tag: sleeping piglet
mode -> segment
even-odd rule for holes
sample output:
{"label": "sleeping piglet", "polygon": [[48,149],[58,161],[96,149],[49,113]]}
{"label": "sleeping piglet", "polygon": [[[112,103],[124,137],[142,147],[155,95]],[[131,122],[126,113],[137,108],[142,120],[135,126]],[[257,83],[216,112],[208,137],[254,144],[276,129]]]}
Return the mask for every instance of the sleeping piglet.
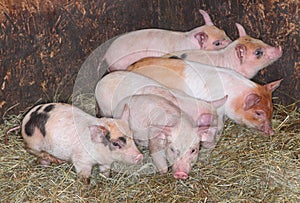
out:
{"label": "sleeping piglet", "polygon": [[176,179],[187,179],[188,175],[198,156],[200,143],[202,132],[206,130],[206,127],[210,125],[213,115],[207,114],[200,115],[196,123],[186,114],[171,102],[159,96],[151,94],[143,94],[139,95],[135,95],[124,98],[114,110],[113,117],[117,118],[121,115],[125,105],[128,105],[130,113],[129,120],[130,128],[132,129],[134,139],[138,145],[148,146],[148,139],[149,141],[149,145],[150,153],[157,168],[160,173],[166,173],[168,170],[168,163],[172,165],[173,175]]}
{"label": "sleeping piglet", "polygon": [[[220,49],[226,47],[231,41],[224,31],[217,28],[213,23],[209,15],[204,10],[199,10],[203,17],[205,22],[205,25],[193,29],[187,32],[172,31],[159,29],[144,29],[124,34],[114,40],[107,50],[104,56],[104,60],[107,64],[109,68],[108,71],[122,70],[126,69],[129,65],[142,58],[149,56],[160,56],[175,51],[190,49],[200,49],[211,50]],[[98,73],[101,68],[106,68],[103,63],[98,68]]]}
{"label": "sleeping piglet", "polygon": [[36,106],[29,111],[25,116],[22,122],[22,135],[27,146],[29,152],[39,157],[42,165],[47,165],[51,162],[60,163],[64,161],[70,161],[74,164],[76,171],[83,180],[88,181],[91,174],[92,166],[98,164],[101,172],[108,177],[111,164],[115,161],[122,161],[126,163],[134,164],[140,161],[144,157],[137,148],[132,137],[132,132],[129,128],[128,123],[129,110],[125,107],[120,119],[102,118],[96,118],[84,112],[78,108],[69,104],[57,103],[49,103]]}
{"label": "sleeping piglet", "polygon": [[245,30],[242,25],[236,23],[239,33],[239,38],[231,43],[223,49],[211,51],[202,50],[196,49],[173,52],[162,57],[171,57],[171,58],[175,56],[184,59],[197,62],[204,64],[232,69],[240,73],[248,78],[252,78],[256,75],[258,71],[269,65],[275,61],[282,56],[282,51],[281,47],[273,47],[257,39],[251,37],[246,34]]}

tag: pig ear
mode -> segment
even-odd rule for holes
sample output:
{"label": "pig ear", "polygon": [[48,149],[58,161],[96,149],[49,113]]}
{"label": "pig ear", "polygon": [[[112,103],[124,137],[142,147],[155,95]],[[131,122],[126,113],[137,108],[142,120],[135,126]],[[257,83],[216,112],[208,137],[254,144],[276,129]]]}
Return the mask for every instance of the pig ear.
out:
{"label": "pig ear", "polygon": [[238,30],[239,34],[240,37],[247,36],[246,32],[244,28],[241,24],[237,23],[235,23],[236,26]]}
{"label": "pig ear", "polygon": [[203,17],[206,25],[214,25],[208,13],[205,11],[201,9],[199,9],[199,11]]}
{"label": "pig ear", "polygon": [[216,108],[218,108],[225,104],[226,100],[227,102],[228,96],[229,95],[224,96],[223,98],[209,102]]}
{"label": "pig ear", "polygon": [[283,79],[279,80],[269,83],[263,86],[268,87],[266,88],[272,92],[277,88],[279,87],[281,82],[282,82]]}
{"label": "pig ear", "polygon": [[214,115],[209,113],[204,113],[202,114],[201,114],[197,120],[197,124],[195,124],[199,127],[203,127],[207,126],[206,127],[211,125],[212,124],[214,119],[215,119]]}
{"label": "pig ear", "polygon": [[120,119],[126,121],[128,121],[129,120],[130,112],[128,104],[125,104],[123,110],[122,114]]}
{"label": "pig ear", "polygon": [[199,135],[202,142],[214,142],[215,138],[215,136],[218,130],[217,127],[208,127],[206,128],[199,128],[198,132],[198,136]]}
{"label": "pig ear", "polygon": [[208,35],[204,32],[198,32],[200,33],[196,33],[194,36],[198,41],[198,42],[200,46],[200,48],[204,48],[204,44],[208,39]]}
{"label": "pig ear", "polygon": [[255,93],[250,93],[252,94],[249,94],[246,98],[244,102],[243,109],[246,111],[252,108],[254,108],[252,107],[259,103],[262,97]]}
{"label": "pig ear", "polygon": [[245,56],[247,52],[247,50],[246,46],[242,44],[238,44],[237,46],[236,44],[235,51],[236,49],[236,54],[239,60],[240,60],[240,64],[243,64],[245,59]]}
{"label": "pig ear", "polygon": [[93,126],[89,126],[90,133],[91,137],[91,140],[95,143],[99,143],[103,142],[103,138],[108,135],[109,135],[109,133],[108,128],[107,130],[104,126],[96,125],[91,125]]}

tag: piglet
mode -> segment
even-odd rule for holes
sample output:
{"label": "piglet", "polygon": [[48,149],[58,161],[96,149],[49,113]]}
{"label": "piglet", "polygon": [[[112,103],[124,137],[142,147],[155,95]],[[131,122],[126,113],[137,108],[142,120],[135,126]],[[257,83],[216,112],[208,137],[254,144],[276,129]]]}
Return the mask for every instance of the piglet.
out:
{"label": "piglet", "polygon": [[124,99],[133,95],[150,94],[161,96],[171,102],[192,118],[192,119],[196,124],[200,117],[205,118],[210,118],[211,120],[209,125],[207,125],[207,129],[205,133],[202,133],[202,146],[209,148],[213,148],[215,144],[216,134],[218,126],[217,119],[218,121],[216,109],[221,107],[226,101],[228,97],[221,97],[213,101],[209,102],[189,96],[183,92],[175,89],[170,89],[151,79],[142,75],[127,71],[117,71],[110,73],[104,77],[96,84],[95,95],[100,113],[101,116],[111,117],[116,106]]}
{"label": "piglet", "polygon": [[148,146],[148,139],[150,144],[149,147],[150,153],[157,168],[160,173],[166,173],[168,170],[168,163],[172,165],[173,175],[176,179],[187,179],[190,171],[197,159],[199,151],[199,147],[202,133],[210,124],[212,120],[211,115],[207,115],[203,114],[198,117],[196,124],[190,117],[171,102],[159,96],[151,94],[143,94],[139,95],[135,95],[124,98],[113,111],[113,117],[116,118],[121,117],[125,105],[129,106],[130,114],[129,121],[133,134],[134,139],[138,145]]}
{"label": "piglet", "polygon": [[187,32],[182,32],[157,29],[146,29],[135,31],[121,35],[122,36],[116,38],[108,48],[104,56],[104,59],[102,63],[98,68],[98,72],[100,72],[100,68],[105,68],[104,63],[109,67],[108,71],[123,70],[127,68],[127,66],[144,57],[151,56],[161,56],[170,52],[189,49],[200,49],[211,50],[220,49],[226,47],[231,41],[224,31],[217,28],[213,23],[209,15],[204,10],[199,10],[203,17],[205,22],[205,25],[193,29]]}
{"label": "piglet", "polygon": [[102,118],[96,118],[84,112],[78,108],[69,104],[57,103],[49,103],[36,106],[29,111],[25,116],[22,122],[22,135],[27,146],[29,152],[39,157],[42,165],[47,165],[51,162],[60,163],[64,161],[70,161],[74,164],[76,171],[83,180],[88,181],[90,176],[93,165],[99,164],[100,171],[104,173],[105,177],[109,175],[109,171],[111,164],[115,161],[119,161],[134,164],[140,161],[144,157],[137,148],[132,137],[132,132],[129,128],[128,123],[129,110],[125,107],[120,119]]}
{"label": "piglet", "polygon": [[167,57],[172,58],[177,57],[188,60],[198,62],[204,64],[232,69],[240,73],[248,78],[252,78],[256,75],[258,71],[269,65],[278,59],[282,56],[282,50],[281,46],[277,47],[273,47],[265,43],[260,40],[253,38],[247,35],[245,30],[242,25],[236,23],[239,33],[239,38],[233,42],[223,49],[211,51],[202,50],[196,49],[173,52],[162,57]]}
{"label": "piglet", "polygon": [[265,134],[272,135],[274,134],[271,124],[272,112],[273,112],[272,93],[280,84],[282,80],[278,80],[265,85],[260,85],[251,81],[240,74],[230,69],[220,68],[198,63],[179,59],[176,59],[153,57],[143,59],[131,66],[128,70],[149,77],[170,88],[174,88],[180,90],[193,97],[205,100],[213,100],[228,94],[228,98],[223,106],[217,109],[219,121],[218,122],[220,133],[223,128],[223,116],[226,115],[237,123],[246,125],[264,132]]}

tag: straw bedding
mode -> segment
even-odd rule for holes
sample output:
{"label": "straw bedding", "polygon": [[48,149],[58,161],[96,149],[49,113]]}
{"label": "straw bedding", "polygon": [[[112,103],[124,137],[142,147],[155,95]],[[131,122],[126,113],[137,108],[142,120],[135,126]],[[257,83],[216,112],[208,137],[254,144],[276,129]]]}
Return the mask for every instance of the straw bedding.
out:
{"label": "straw bedding", "polygon": [[[276,132],[274,136],[265,136],[257,131],[239,126],[228,120],[222,137],[213,151],[202,151],[201,158],[193,168],[188,179],[184,181],[174,179],[171,172],[165,175],[157,174],[150,158],[146,157],[143,164],[135,166],[127,166],[117,163],[113,166],[111,178],[106,178],[101,175],[96,166],[93,171],[90,185],[86,185],[77,178],[73,165],[69,163],[44,167],[36,163],[36,157],[26,152],[20,131],[10,133],[8,145],[4,144],[4,135],[6,130],[20,123],[24,114],[14,115],[5,115],[4,122],[0,127],[0,202],[144,202],[298,202],[300,198],[300,166],[299,162],[300,150],[300,111],[295,104],[288,106],[276,105],[273,120],[273,125]],[[0,20],[7,22],[2,24],[2,29],[7,31],[11,27],[12,32],[10,36],[19,36],[18,30],[23,30],[24,38],[27,43],[16,43],[12,40],[7,40],[9,48],[5,56],[10,60],[10,54],[19,49],[17,45],[24,44],[23,50],[33,50],[26,40],[33,34],[45,37],[45,45],[48,40],[56,41],[56,35],[52,35],[52,30],[42,23],[44,18],[57,20],[54,24],[60,29],[64,31],[66,27],[75,27],[81,30],[91,30],[89,22],[93,22],[93,25],[100,21],[98,17],[103,9],[92,9],[94,4],[90,4],[91,10],[85,9],[80,1],[68,1],[64,4],[59,1],[26,1],[2,1],[0,5],[3,11]],[[37,50],[37,57],[49,55],[49,67],[55,67],[54,62],[61,63],[66,57],[63,52],[53,53],[49,50]],[[74,98],[73,102],[80,106],[92,114],[94,103],[90,107],[82,106],[81,103],[91,103],[84,98]],[[91,45],[83,53],[90,52],[97,41],[95,34],[90,41],[80,40],[84,43]],[[30,58],[35,54],[28,54],[26,62],[36,61]],[[59,50],[60,44],[53,44],[53,50]],[[92,19],[80,17],[87,12]],[[56,18],[50,18],[53,11],[57,12]],[[63,50],[73,50],[69,46],[65,46]],[[10,64],[22,64],[18,60]],[[53,54],[61,57],[52,59]],[[42,15],[43,11],[47,11],[46,16]],[[62,39],[65,40],[66,35],[62,34]],[[67,45],[74,45],[67,40]],[[71,12],[73,17],[68,18]],[[23,10],[25,14],[19,15]],[[25,28],[19,26],[25,24]],[[36,33],[30,33],[36,29]],[[75,38],[76,46],[78,40]],[[107,32],[102,34],[107,36]],[[142,151],[147,154],[147,150]],[[90,12],[90,10],[99,12]],[[283,38],[279,40],[288,40]]]}
{"label": "straw bedding", "polygon": [[276,132],[274,136],[270,137],[254,130],[239,126],[228,120],[226,122],[226,127],[223,135],[216,148],[210,152],[203,152],[204,156],[193,168],[188,179],[184,181],[174,179],[171,172],[165,175],[155,174],[155,168],[148,157],[143,164],[135,166],[125,166],[118,163],[114,164],[111,178],[106,178],[100,174],[98,168],[94,167],[90,186],[86,185],[77,178],[72,164],[68,163],[46,167],[40,166],[36,161],[36,157],[26,152],[22,138],[19,131],[10,133],[8,146],[4,144],[4,133],[7,129],[20,123],[23,114],[9,116],[5,119],[5,123],[1,126],[1,138],[0,151],[1,155],[0,170],[0,181],[2,186],[0,190],[0,199],[4,202],[23,202],[27,201],[42,202],[297,202],[300,198],[300,166],[299,162],[300,150],[300,123],[299,116],[300,112],[294,104],[287,107],[276,105],[273,120],[273,125]]}

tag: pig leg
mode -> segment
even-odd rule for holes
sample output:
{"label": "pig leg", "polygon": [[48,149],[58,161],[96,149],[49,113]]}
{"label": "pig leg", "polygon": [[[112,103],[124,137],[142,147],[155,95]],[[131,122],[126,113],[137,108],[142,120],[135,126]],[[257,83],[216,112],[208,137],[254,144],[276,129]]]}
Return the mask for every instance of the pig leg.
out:
{"label": "pig leg", "polygon": [[110,177],[110,165],[100,165],[99,168],[100,172],[107,178]]}
{"label": "pig leg", "polygon": [[161,174],[166,173],[167,173],[168,169],[168,166],[166,156],[164,149],[165,145],[165,141],[161,139],[150,139],[149,141],[149,145],[150,153],[152,157],[154,163],[158,170]]}
{"label": "pig leg", "polygon": [[46,152],[34,149],[27,146],[26,150],[30,153],[38,157],[38,160],[40,164],[44,166],[48,166],[52,163],[59,164],[65,163],[65,161],[57,158],[50,154]]}
{"label": "pig leg", "polygon": [[26,151],[30,152],[29,153],[34,155],[38,157],[38,161],[41,165],[45,166],[49,166],[51,162],[48,160],[44,160],[45,154],[44,156],[44,152],[41,151],[36,149],[31,148],[27,146],[26,149]]}
{"label": "pig leg", "polygon": [[224,116],[220,115],[218,117],[218,122],[217,127],[218,125],[218,131],[216,135],[215,142],[214,144],[216,145],[216,144],[220,138],[222,134],[224,127]]}
{"label": "pig leg", "polygon": [[79,176],[80,180],[84,183],[86,184],[90,184],[90,178],[92,169],[92,165],[84,162],[80,160],[73,159],[72,161],[74,165],[76,171]]}
{"label": "pig leg", "polygon": [[57,164],[61,164],[66,162],[66,161],[59,159],[50,154],[46,152],[44,152],[42,151],[39,155],[39,157],[41,165],[47,166],[51,164],[52,163]]}

